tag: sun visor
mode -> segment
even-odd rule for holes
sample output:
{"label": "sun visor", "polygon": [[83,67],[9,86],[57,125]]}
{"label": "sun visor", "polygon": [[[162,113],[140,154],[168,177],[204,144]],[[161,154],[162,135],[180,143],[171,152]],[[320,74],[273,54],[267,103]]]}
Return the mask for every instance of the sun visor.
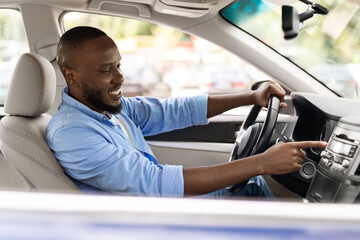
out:
{"label": "sun visor", "polygon": [[111,0],[91,0],[89,4],[88,9],[93,10],[103,10],[109,12],[121,12],[126,14],[126,12],[134,14],[135,10],[139,17],[144,17],[148,18],[151,17],[151,13],[149,3],[150,2],[145,0],[137,2],[135,1],[131,2],[127,1]]}
{"label": "sun visor", "polygon": [[195,0],[191,1],[187,0],[155,0],[154,10],[161,13],[180,16],[192,18],[196,18],[200,17],[204,15],[208,12],[215,6],[219,3],[219,0]]}

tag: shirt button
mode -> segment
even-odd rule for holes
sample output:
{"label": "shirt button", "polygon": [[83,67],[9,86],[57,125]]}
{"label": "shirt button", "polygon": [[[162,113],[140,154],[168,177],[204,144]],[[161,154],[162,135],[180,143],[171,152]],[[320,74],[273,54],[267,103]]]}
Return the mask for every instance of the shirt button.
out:
{"label": "shirt button", "polygon": [[113,127],[116,129],[119,127],[117,125]]}

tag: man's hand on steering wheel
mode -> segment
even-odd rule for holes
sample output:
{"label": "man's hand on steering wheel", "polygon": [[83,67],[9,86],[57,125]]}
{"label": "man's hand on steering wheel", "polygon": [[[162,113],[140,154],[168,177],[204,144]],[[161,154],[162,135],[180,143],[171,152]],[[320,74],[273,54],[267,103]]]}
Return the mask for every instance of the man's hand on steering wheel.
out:
{"label": "man's hand on steering wheel", "polygon": [[258,89],[254,90],[253,94],[254,100],[254,104],[258,105],[262,107],[268,107],[268,105],[269,99],[271,95],[275,95],[279,97],[280,99],[280,107],[285,107],[287,106],[285,102],[284,103],[285,90],[281,87],[279,83],[271,80],[262,84]]}

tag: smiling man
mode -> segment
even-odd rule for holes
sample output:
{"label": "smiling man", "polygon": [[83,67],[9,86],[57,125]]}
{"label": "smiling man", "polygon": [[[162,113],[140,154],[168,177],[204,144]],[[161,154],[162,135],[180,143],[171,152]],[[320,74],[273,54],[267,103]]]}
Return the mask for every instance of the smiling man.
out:
{"label": "smiling man", "polygon": [[[279,143],[261,154],[224,164],[213,166],[190,168],[179,166],[159,164],[144,138],[147,135],[152,135],[181,128],[208,123],[209,118],[237,106],[256,104],[267,107],[270,94],[278,95],[283,100],[285,93],[278,83],[271,81],[257,90],[237,94],[216,96],[201,95],[192,97],[169,98],[162,100],[146,97],[126,98],[121,96],[121,86],[124,80],[121,70],[121,56],[114,41],[99,29],[88,27],[76,27],[66,32],[59,41],[57,59],[59,66],[67,84],[62,93],[62,102],[57,113],[51,120],[47,129],[46,139],[65,172],[79,188],[85,191],[102,191],[134,195],[183,197],[185,195],[199,195],[208,194],[207,196],[224,198],[230,195],[225,187],[250,179],[249,183],[237,195],[242,196],[268,196],[272,195],[263,179],[255,176],[263,174],[282,174],[301,169],[302,158],[305,154],[302,148],[313,147],[325,147],[327,143],[317,142]],[[282,101],[281,106],[287,106]]]}
{"label": "smiling man", "polygon": [[[87,106],[91,109],[102,114],[110,113],[115,115],[121,111],[121,85],[124,80],[120,68],[121,57],[117,47],[111,39],[107,37],[99,37],[91,40],[77,43],[76,42],[70,43],[65,40],[59,44],[58,63],[62,70],[68,85],[68,94],[74,97],[80,102]],[[82,28],[85,32],[90,31]],[[82,37],[86,37],[85,33]],[[100,31],[98,34],[102,34]]]}

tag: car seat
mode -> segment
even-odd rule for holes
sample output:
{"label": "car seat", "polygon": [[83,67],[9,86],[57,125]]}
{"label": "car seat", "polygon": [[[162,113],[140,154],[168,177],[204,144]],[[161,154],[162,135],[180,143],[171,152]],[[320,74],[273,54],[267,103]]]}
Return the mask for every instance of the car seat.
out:
{"label": "car seat", "polygon": [[4,110],[7,115],[0,120],[0,139],[2,143],[0,148],[7,162],[17,170],[26,180],[33,191],[50,192],[48,191],[75,192],[80,191],[75,185],[64,173],[60,165],[47,144],[45,139],[46,127],[52,115],[46,113],[53,103],[55,97],[56,81],[55,70],[49,61],[40,55],[32,53],[25,53],[19,58],[12,77],[6,98]]}
{"label": "car seat", "polygon": [[11,191],[31,191],[35,189],[29,181],[19,172],[6,160],[1,152],[0,153],[0,190]]}

